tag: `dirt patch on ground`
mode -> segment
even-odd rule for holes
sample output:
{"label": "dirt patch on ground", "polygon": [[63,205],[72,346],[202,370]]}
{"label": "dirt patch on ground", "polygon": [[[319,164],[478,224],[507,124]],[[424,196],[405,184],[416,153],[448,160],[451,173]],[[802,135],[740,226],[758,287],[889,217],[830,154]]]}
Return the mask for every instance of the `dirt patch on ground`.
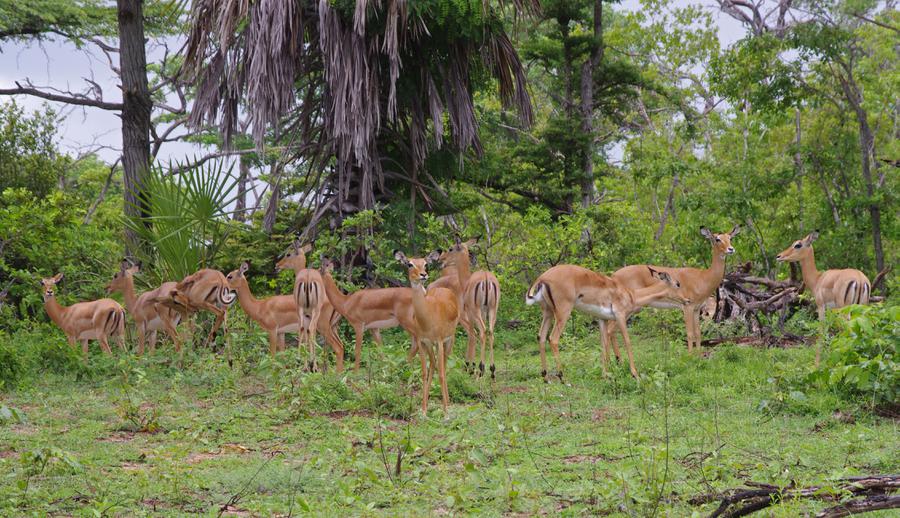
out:
{"label": "dirt patch on ground", "polygon": [[133,462],[123,462],[120,466],[122,470],[131,471],[138,471],[143,470],[147,467],[145,463]]}
{"label": "dirt patch on ground", "polygon": [[120,443],[128,442],[132,441],[135,437],[135,432],[121,430],[119,431],[113,431],[110,435],[97,439],[103,442]]}
{"label": "dirt patch on ground", "polygon": [[220,516],[253,516],[248,510],[244,509],[228,504],[227,504],[222,508],[220,510]]}
{"label": "dirt patch on ground", "polygon": [[508,386],[502,387],[497,391],[500,393],[522,393],[527,391],[529,387],[518,385],[513,386]]}
{"label": "dirt patch on ground", "polygon": [[195,452],[188,455],[187,462],[192,464],[219,457],[232,454],[245,454],[256,450],[235,443],[229,443],[221,445],[218,451],[204,452]]}
{"label": "dirt patch on ground", "polygon": [[599,461],[610,462],[614,462],[622,459],[624,457],[619,457],[602,454],[598,454],[596,455],[573,455],[565,457],[561,460],[567,464],[594,463]]}
{"label": "dirt patch on ground", "polygon": [[596,422],[600,422],[605,421],[611,419],[619,419],[623,416],[620,412],[607,408],[599,408],[594,410],[591,417],[592,421]]}
{"label": "dirt patch on ground", "polygon": [[13,450],[0,450],[0,459],[14,458],[18,458],[19,457],[19,453]]}
{"label": "dirt patch on ground", "polygon": [[16,424],[9,427],[14,433],[22,435],[32,435],[37,432],[37,428],[31,425],[25,424]]}

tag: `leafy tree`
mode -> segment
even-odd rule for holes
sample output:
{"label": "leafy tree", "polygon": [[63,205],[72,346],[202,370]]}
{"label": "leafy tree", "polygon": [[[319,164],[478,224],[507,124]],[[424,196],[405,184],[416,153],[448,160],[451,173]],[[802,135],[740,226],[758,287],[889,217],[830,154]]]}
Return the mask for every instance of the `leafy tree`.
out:
{"label": "leafy tree", "polygon": [[45,197],[63,179],[69,160],[64,156],[58,154],[54,141],[57,115],[50,109],[28,115],[14,102],[0,104],[0,192],[10,189],[25,189],[38,198]]}

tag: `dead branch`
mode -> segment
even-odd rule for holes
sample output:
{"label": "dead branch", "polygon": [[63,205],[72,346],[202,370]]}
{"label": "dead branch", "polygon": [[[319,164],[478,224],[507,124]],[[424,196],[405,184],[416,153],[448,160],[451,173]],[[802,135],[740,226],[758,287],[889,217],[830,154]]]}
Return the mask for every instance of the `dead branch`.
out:
{"label": "dead branch", "polygon": [[783,487],[754,482],[746,482],[745,487],[714,494],[704,494],[693,497],[688,502],[696,506],[720,500],[720,505],[709,517],[733,518],[748,515],[786,500],[801,499],[810,499],[840,502],[843,497],[866,497],[862,499],[845,501],[818,514],[820,518],[842,517],[857,513],[885,509],[900,508],[900,497],[888,495],[900,489],[900,475],[874,475],[862,477],[849,477],[840,479],[830,486],[813,486],[796,488],[791,485]]}

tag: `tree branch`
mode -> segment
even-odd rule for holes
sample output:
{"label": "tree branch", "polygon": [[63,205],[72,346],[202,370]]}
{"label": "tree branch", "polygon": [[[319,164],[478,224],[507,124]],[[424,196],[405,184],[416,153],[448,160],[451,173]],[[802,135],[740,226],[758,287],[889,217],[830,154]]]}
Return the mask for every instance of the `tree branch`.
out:
{"label": "tree branch", "polygon": [[49,100],[68,104],[93,107],[111,111],[120,111],[124,108],[122,103],[109,102],[97,99],[92,99],[80,94],[63,95],[50,93],[29,86],[23,87],[19,82],[15,82],[17,88],[5,89],[0,89],[0,95],[29,95]]}

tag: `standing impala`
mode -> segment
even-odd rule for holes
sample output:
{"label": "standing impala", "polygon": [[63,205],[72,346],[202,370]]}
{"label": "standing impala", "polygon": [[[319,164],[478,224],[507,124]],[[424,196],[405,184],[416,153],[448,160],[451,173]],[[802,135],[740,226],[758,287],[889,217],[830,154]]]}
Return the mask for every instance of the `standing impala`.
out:
{"label": "standing impala", "polygon": [[426,264],[437,259],[437,254],[433,252],[426,258],[407,258],[403,252],[394,251],[395,258],[408,269],[408,278],[411,284],[413,317],[413,328],[412,333],[418,340],[418,351],[420,356],[422,371],[422,413],[427,413],[428,398],[436,360],[440,380],[443,408],[446,415],[449,402],[449,396],[446,378],[446,362],[455,338],[455,332],[459,317],[458,295],[451,290],[439,287],[430,289],[426,292],[425,285],[428,279]]}
{"label": "standing impala", "polygon": [[[707,269],[687,268],[675,268],[652,266],[655,270],[667,273],[681,284],[681,295],[693,302],[689,304],[678,304],[667,301],[658,301],[648,304],[652,307],[667,309],[681,308],[683,312],[689,352],[696,346],[699,350],[701,342],[701,333],[699,323],[699,315],[701,307],[716,290],[724,278],[726,256],[735,253],[731,241],[740,231],[739,225],[735,225],[729,233],[714,234],[705,227],[701,227],[700,234],[711,242],[712,252],[711,266]],[[612,277],[624,286],[634,290],[651,286],[656,281],[645,265],[634,265],[624,267],[613,273]]]}
{"label": "standing impala", "polygon": [[41,279],[42,293],[45,309],[52,321],[65,333],[70,345],[74,347],[77,341],[81,341],[83,356],[87,358],[89,340],[98,340],[102,350],[106,353],[111,353],[108,341],[109,336],[116,337],[119,347],[125,351],[124,338],[125,311],[117,302],[109,298],[77,303],[67,307],[60,305],[55,296],[55,286],[63,279],[63,274],[59,273],[53,277]]}
{"label": "standing impala", "polygon": [[[202,269],[186,277],[175,286],[169,293],[163,294],[154,301],[180,313],[183,320],[202,310],[209,311],[215,315],[216,319],[206,339],[204,346],[209,346],[219,328],[226,324],[227,311],[236,299],[236,295],[229,287],[224,275],[220,271],[211,269]],[[174,327],[167,329],[171,337],[177,336],[177,332]],[[181,353],[181,345],[180,340],[176,340],[176,351]]]}
{"label": "standing impala", "polygon": [[[623,285],[617,280],[576,265],[557,265],[544,272],[535,282],[526,294],[526,305],[540,303],[543,315],[539,336],[539,344],[542,367],[542,377],[548,382],[545,349],[547,333],[553,319],[553,327],[550,333],[550,344],[557,367],[557,375],[562,381],[562,372],[559,356],[559,340],[572,311],[577,310],[603,321],[615,322],[623,337],[632,376],[637,378],[638,374],[634,363],[630,338],[627,329],[627,319],[640,307],[659,301],[674,300],[681,304],[691,302],[678,294],[679,283],[668,274],[645,266],[648,275],[655,280],[653,285],[635,290]],[[606,373],[609,353],[609,342],[604,322],[600,332],[603,349],[603,372]]]}
{"label": "standing impala", "polygon": [[[230,287],[236,291],[239,303],[246,314],[268,332],[270,354],[274,356],[277,351],[285,349],[285,333],[299,331],[299,324],[297,306],[292,295],[279,295],[262,299],[254,298],[245,275],[251,265],[245,261],[235,270],[226,275]],[[324,314],[319,320],[317,329],[324,337],[326,341],[332,348],[338,358],[343,358],[343,345],[335,333],[334,328],[335,321],[330,322],[326,320]],[[338,371],[342,370],[342,361],[338,362]],[[332,312],[332,316],[339,318],[338,314]]]}
{"label": "standing impala", "polygon": [[[854,304],[868,304],[870,295],[871,284],[865,274],[855,269],[835,269],[819,272],[816,268],[812,244],[819,236],[818,231],[814,231],[801,240],[796,241],[788,248],[776,256],[776,260],[780,262],[799,262],[804,284],[814,297],[820,322],[824,322],[826,310]],[[816,348],[815,363],[817,367],[820,360],[821,340],[819,340]]]}
{"label": "standing impala", "polygon": [[176,282],[167,282],[152,290],[146,291],[137,296],[134,285],[134,275],[140,271],[140,264],[133,264],[123,261],[119,270],[107,286],[107,293],[122,292],[128,312],[133,317],[138,333],[138,355],[143,354],[146,340],[149,333],[149,349],[154,352],[156,344],[158,331],[163,330],[167,332],[177,347],[180,339],[177,333],[171,334],[170,330],[174,330],[181,320],[181,314],[169,308],[154,302],[157,298],[174,290],[176,286]]}
{"label": "standing impala", "polygon": [[491,272],[482,270],[470,273],[470,256],[469,247],[477,243],[477,238],[462,242],[457,235],[455,245],[441,255],[440,260],[443,266],[440,278],[429,286],[429,290],[435,287],[445,287],[454,291],[460,296],[461,310],[460,323],[467,332],[466,371],[475,371],[475,334],[472,329],[477,330],[481,346],[479,371],[482,376],[485,370],[485,344],[489,344],[489,357],[491,377],[495,378],[494,349],[494,331],[500,297],[500,287],[496,276]]}
{"label": "standing impala", "polygon": [[413,326],[412,293],[409,288],[387,288],[361,289],[349,294],[342,293],[332,277],[333,263],[329,258],[323,258],[321,269],[325,292],[331,305],[349,322],[355,333],[355,370],[359,370],[360,365],[361,349],[364,331],[370,330],[380,345],[381,339],[377,330],[400,326],[410,333],[414,344],[416,339],[411,330]]}

